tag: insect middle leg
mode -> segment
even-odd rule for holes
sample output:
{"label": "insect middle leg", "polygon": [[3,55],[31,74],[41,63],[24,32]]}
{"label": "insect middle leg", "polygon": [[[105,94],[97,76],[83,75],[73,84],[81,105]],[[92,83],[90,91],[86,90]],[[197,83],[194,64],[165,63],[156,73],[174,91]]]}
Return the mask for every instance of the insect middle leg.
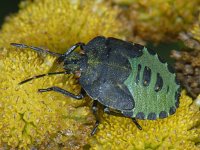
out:
{"label": "insect middle leg", "polygon": [[50,87],[45,89],[38,89],[38,92],[45,92],[54,91],[62,94],[66,96],[72,97],[73,98],[79,100],[83,98],[84,98],[84,94],[82,93],[81,93],[77,95],[74,94],[59,87],[55,86],[52,86],[54,87]]}

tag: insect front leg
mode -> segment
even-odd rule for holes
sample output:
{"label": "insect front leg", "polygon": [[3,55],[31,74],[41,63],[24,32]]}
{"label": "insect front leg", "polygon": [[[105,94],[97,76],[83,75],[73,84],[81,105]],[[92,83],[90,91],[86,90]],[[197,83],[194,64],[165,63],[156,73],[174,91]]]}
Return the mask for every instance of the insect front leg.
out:
{"label": "insect front leg", "polygon": [[59,87],[55,86],[52,86],[54,87],[50,87],[45,89],[38,89],[38,92],[45,92],[54,91],[62,94],[66,96],[72,97],[73,98],[79,100],[83,98],[84,98],[84,94],[82,93],[81,93],[77,95],[74,94]]}
{"label": "insect front leg", "polygon": [[62,74],[69,74],[69,72],[67,71],[63,71],[59,72],[52,72],[44,74],[37,75],[27,79],[20,82],[19,85],[23,84],[35,79],[41,78],[45,76],[48,76]]}
{"label": "insect front leg", "polygon": [[63,61],[64,61],[65,57],[67,57],[74,51],[79,47],[82,49],[80,50],[83,50],[83,46],[86,44],[80,42],[78,43],[77,43],[68,49],[65,53],[61,55],[57,58],[57,62],[59,63]]}

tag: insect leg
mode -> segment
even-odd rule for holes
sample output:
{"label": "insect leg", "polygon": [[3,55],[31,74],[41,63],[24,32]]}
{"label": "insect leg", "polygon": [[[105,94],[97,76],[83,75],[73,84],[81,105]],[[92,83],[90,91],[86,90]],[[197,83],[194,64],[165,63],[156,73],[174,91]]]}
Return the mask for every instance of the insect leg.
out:
{"label": "insect leg", "polygon": [[10,45],[24,49],[25,48],[29,48],[37,52],[41,53],[45,53],[50,54],[54,56],[61,56],[62,54],[54,52],[52,52],[48,50],[37,47],[25,45],[25,44],[14,43],[10,43]]}
{"label": "insect leg", "polygon": [[61,88],[54,86],[52,87],[51,87],[44,89],[38,89],[38,92],[46,92],[53,91],[63,94],[63,95],[71,97],[76,99],[79,100],[85,97],[84,96],[82,93],[78,95],[76,95]]}
{"label": "insect leg", "polygon": [[64,54],[66,56],[70,55],[76,48],[80,47],[82,50],[82,46],[86,45],[85,44],[80,42],[78,43],[77,43],[68,49]]}
{"label": "insect leg", "polygon": [[135,118],[132,118],[132,120],[135,124],[139,130],[142,130],[142,128],[139,124]]}
{"label": "insect leg", "polygon": [[92,107],[93,113],[96,119],[96,121],[93,129],[91,133],[91,136],[93,136],[96,132],[98,126],[100,122],[99,119],[97,112],[98,110],[98,106],[97,108],[98,101],[94,100],[93,103]]}
{"label": "insect leg", "polygon": [[72,53],[76,48],[81,47],[79,48],[84,49],[82,48],[85,44],[80,42],[78,43],[77,43],[71,47],[63,54],[57,59],[58,64],[59,63],[63,61],[65,57],[66,57]]}
{"label": "insect leg", "polygon": [[23,84],[37,78],[41,78],[41,77],[53,75],[60,74],[68,74],[68,72],[67,71],[64,71],[60,72],[52,72],[45,74],[37,75],[27,79],[20,82],[19,85]]}
{"label": "insect leg", "polygon": [[109,107],[104,107],[104,113],[110,114],[111,113]]}

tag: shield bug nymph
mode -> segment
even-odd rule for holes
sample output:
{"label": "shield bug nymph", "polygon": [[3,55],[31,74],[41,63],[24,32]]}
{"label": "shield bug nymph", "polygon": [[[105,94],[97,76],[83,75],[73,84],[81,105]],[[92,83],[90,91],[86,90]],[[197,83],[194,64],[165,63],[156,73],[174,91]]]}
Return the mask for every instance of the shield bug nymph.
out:
{"label": "shield bug nymph", "polygon": [[[38,75],[18,83],[22,84],[36,78],[40,78],[47,75],[64,74],[75,73],[79,72],[80,75],[79,82],[82,88],[81,92],[78,96],[65,90],[55,86],[44,89],[40,89],[37,91],[42,92],[55,91],[78,100],[82,99],[86,95],[82,94],[85,93],[93,99],[93,112],[96,118],[96,123],[91,133],[92,136],[95,132],[99,124],[99,119],[97,113],[97,104],[100,103],[105,107],[104,111],[108,112],[113,110],[118,112],[124,116],[131,118],[140,131],[142,128],[135,119],[143,119],[154,120],[158,118],[165,118],[175,113],[176,109],[179,105],[180,86],[176,79],[176,75],[169,65],[165,62],[153,51],[141,45],[128,42],[118,39],[112,37],[106,38],[102,36],[97,36],[86,44],[82,43],[78,43],[69,48],[64,54],[61,54],[45,50],[38,47],[30,46],[23,44],[11,43],[12,46],[23,48],[29,48],[42,53],[47,53],[57,57],[58,62],[63,62],[63,72],[51,72],[47,74]],[[73,51],[79,47],[80,47],[82,53]]]}

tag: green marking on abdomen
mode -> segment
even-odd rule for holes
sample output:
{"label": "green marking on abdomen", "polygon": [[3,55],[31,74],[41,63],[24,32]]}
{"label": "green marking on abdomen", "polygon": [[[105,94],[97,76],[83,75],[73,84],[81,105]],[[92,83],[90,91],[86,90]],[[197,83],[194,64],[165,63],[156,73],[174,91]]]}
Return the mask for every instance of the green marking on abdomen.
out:
{"label": "green marking on abdomen", "polygon": [[[147,118],[148,114],[152,112],[156,113],[157,117],[159,117],[159,113],[162,111],[167,111],[165,112],[169,113],[170,107],[175,106],[175,93],[178,88],[178,87],[175,82],[175,74],[172,74],[168,71],[166,63],[162,63],[158,60],[157,55],[151,55],[148,53],[146,48],[143,49],[143,54],[141,57],[135,58],[130,58],[129,61],[131,65],[132,71],[128,78],[127,79],[124,83],[128,88],[132,95],[135,103],[135,107],[133,110],[133,117],[135,117],[139,112],[143,112],[145,116],[145,120]],[[151,70],[151,80],[149,85],[147,86],[143,86],[142,83],[143,71],[145,66],[149,67]],[[163,86],[161,90],[157,92],[154,89],[156,83],[157,77],[157,73],[161,73],[160,74],[163,79]],[[141,66],[140,77],[140,81],[137,85],[135,81],[139,63]],[[167,94],[167,86],[169,86],[169,91]]]}

